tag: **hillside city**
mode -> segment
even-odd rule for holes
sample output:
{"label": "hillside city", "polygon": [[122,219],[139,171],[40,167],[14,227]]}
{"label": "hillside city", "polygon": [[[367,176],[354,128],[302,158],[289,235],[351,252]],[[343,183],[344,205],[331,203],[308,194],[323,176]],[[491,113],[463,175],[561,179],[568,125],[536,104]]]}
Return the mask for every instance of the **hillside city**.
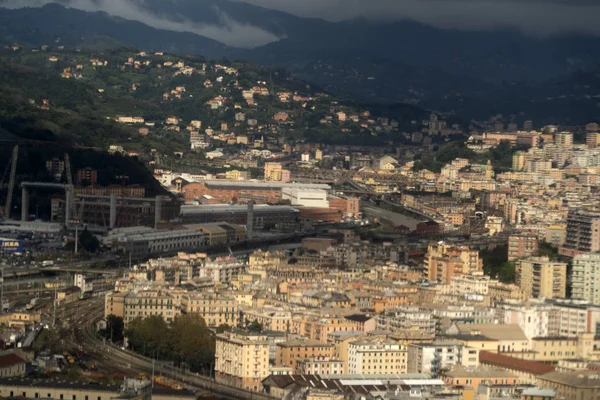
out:
{"label": "hillside city", "polygon": [[600,124],[536,126],[526,115],[505,124],[502,115],[485,121],[463,121],[451,114],[409,106],[388,107],[350,101],[327,93],[280,70],[241,62],[125,49],[97,52],[54,45],[31,48],[13,44],[2,49],[0,140],[2,178],[0,358],[0,396],[9,398],[98,399],[308,399],[596,400],[600,389]]}

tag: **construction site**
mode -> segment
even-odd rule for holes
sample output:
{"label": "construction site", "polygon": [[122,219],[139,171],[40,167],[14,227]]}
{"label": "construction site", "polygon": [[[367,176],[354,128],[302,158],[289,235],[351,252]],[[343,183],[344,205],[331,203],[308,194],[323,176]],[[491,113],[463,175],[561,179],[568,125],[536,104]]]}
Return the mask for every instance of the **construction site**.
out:
{"label": "construction site", "polygon": [[[25,181],[16,182],[19,171],[19,145],[13,148],[10,159],[6,165],[0,183],[0,189],[5,189],[7,193],[5,202],[0,209],[1,222],[0,231],[42,231],[55,232],[65,230],[73,230],[83,226],[94,233],[105,234],[112,229],[139,226],[155,227],[162,221],[168,221],[178,216],[180,211],[178,202],[167,196],[144,197],[145,189],[137,185],[127,185],[129,177],[125,175],[117,176],[121,183],[104,187],[92,184],[85,186],[74,182],[70,158],[68,153],[64,153],[62,160],[56,158],[46,161],[48,171],[55,179],[49,182]],[[87,178],[95,173],[87,168],[76,172],[80,175],[85,172]],[[31,202],[32,194],[38,199],[43,198],[44,202]],[[39,212],[50,217],[46,219],[38,218]],[[39,210],[40,204],[50,209]],[[20,193],[20,202],[14,200]]]}

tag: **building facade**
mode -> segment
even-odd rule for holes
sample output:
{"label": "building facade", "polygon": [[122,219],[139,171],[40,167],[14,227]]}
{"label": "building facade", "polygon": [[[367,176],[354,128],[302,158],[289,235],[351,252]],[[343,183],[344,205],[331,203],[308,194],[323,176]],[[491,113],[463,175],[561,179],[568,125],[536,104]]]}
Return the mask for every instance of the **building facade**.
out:
{"label": "building facade", "polygon": [[262,391],[262,380],[269,376],[269,343],[266,336],[257,334],[253,334],[242,332],[225,332],[216,336],[215,365],[215,378],[217,382],[227,384],[254,391]]}
{"label": "building facade", "polygon": [[571,297],[574,299],[581,299],[590,302],[590,303],[600,305],[600,293],[597,288],[600,288],[600,253],[587,253],[585,254],[578,254],[573,258],[572,271],[572,293]]}
{"label": "building facade", "polygon": [[539,298],[541,297],[549,299],[566,297],[567,279],[567,264],[553,261],[550,261],[548,257],[532,257],[520,260],[516,264],[516,282],[521,288],[527,298]]}

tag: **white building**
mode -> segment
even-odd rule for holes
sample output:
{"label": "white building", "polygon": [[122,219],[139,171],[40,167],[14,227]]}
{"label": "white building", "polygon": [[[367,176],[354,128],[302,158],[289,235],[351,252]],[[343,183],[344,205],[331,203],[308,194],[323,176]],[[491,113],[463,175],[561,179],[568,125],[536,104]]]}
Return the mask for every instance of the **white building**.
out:
{"label": "white building", "polygon": [[596,334],[599,322],[600,324],[600,306],[596,306],[581,300],[556,300],[552,302],[554,310],[553,318],[556,318],[556,322],[550,320],[549,326],[556,325],[558,331],[549,333],[554,336],[577,337],[579,334],[588,332]]}
{"label": "white building", "polygon": [[533,299],[525,303],[507,300],[496,307],[496,312],[499,324],[517,324],[522,329],[526,336],[530,339],[538,337],[547,337],[558,330],[557,324],[550,326],[553,313],[553,309],[552,305],[539,300]]}
{"label": "white building", "polygon": [[481,273],[479,274],[465,275],[456,275],[451,278],[450,285],[450,294],[452,295],[464,297],[464,296],[476,294],[486,296],[489,292],[489,288],[490,284],[496,284],[498,281],[492,279],[488,276]]}
{"label": "white building", "polygon": [[74,279],[74,286],[78,287],[81,289],[81,293],[83,293],[94,290],[93,289],[93,284],[92,282],[88,282],[86,276],[82,274],[75,274]]}
{"label": "white building", "polygon": [[317,189],[289,188],[282,188],[282,199],[290,201],[292,206],[300,206],[316,208],[329,208],[329,203],[327,199],[327,193],[325,190]]}
{"label": "white building", "polygon": [[572,277],[572,298],[585,300],[593,304],[600,305],[600,253],[591,253],[587,254],[582,254],[578,255],[573,258]]}
{"label": "white building", "polygon": [[466,346],[462,342],[452,339],[440,339],[430,343],[408,344],[408,373],[421,373],[430,374],[434,377],[437,377],[440,371],[448,369],[456,365],[475,368],[479,365],[479,353],[478,349]]}
{"label": "white building", "polygon": [[307,152],[303,153],[302,153],[301,157],[301,161],[304,162],[309,162],[310,160],[310,154]]}
{"label": "white building", "polygon": [[234,258],[228,257],[224,258],[217,258],[214,260],[207,261],[200,269],[200,278],[208,278],[217,283],[230,283],[232,279],[245,271],[247,267],[247,264]]}
{"label": "white building", "polygon": [[352,374],[362,374],[366,375],[377,374],[401,374],[407,372],[407,352],[405,347],[394,340],[387,338],[378,337],[376,338],[359,339],[348,344],[348,358],[347,373]]}
{"label": "white building", "polygon": [[377,329],[385,330],[392,332],[409,327],[417,327],[423,331],[430,334],[434,334],[436,330],[436,321],[431,311],[431,310],[414,306],[402,306],[379,315],[377,321]]}

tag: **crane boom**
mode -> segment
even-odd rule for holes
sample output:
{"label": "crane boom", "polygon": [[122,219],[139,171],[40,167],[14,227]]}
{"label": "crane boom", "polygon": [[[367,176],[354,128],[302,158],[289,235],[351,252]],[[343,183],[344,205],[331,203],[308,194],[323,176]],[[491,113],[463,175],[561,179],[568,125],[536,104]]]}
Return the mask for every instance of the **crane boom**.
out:
{"label": "crane boom", "polygon": [[9,219],[10,215],[10,210],[12,205],[12,201],[14,189],[15,181],[16,170],[18,157],[18,149],[19,149],[18,145],[15,145],[12,156],[11,161],[11,166],[9,182],[7,198],[4,211],[4,215],[5,219]]}
{"label": "crane boom", "polygon": [[66,174],[67,179],[67,183],[72,186],[73,185],[73,181],[71,171],[70,159],[68,153],[64,153],[64,159]]}

